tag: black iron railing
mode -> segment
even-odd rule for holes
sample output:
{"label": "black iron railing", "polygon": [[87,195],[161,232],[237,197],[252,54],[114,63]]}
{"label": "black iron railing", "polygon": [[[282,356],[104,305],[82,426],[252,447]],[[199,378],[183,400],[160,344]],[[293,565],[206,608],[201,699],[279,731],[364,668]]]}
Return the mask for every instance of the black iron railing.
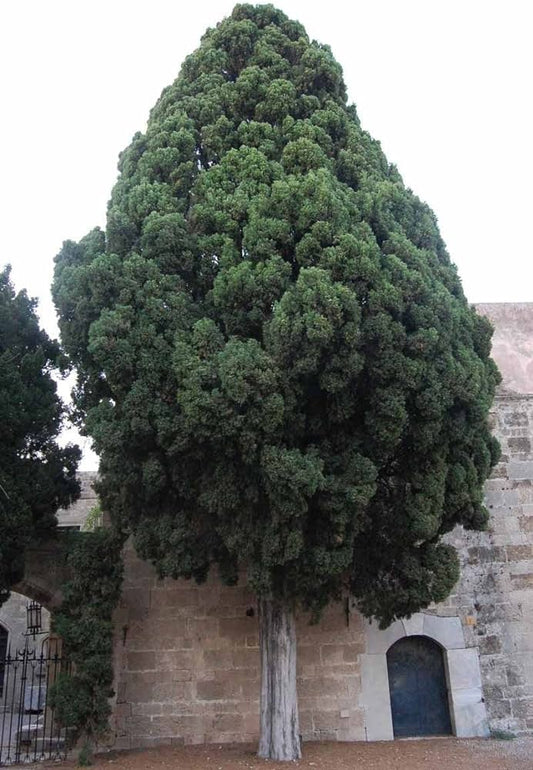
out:
{"label": "black iron railing", "polygon": [[67,750],[67,731],[56,722],[54,710],[49,703],[48,695],[51,687],[60,673],[68,671],[68,665],[62,656],[59,644],[45,639],[39,651],[26,648],[13,653],[9,649],[4,659],[0,661],[0,667],[3,671],[3,685],[0,697],[0,767],[43,760],[58,760],[66,758]]}

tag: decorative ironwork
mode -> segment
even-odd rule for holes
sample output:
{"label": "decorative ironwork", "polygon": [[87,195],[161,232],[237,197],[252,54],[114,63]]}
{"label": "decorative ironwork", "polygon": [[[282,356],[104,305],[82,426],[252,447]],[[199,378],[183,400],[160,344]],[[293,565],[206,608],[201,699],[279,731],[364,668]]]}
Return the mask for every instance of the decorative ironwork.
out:
{"label": "decorative ironwork", "polygon": [[3,692],[0,698],[0,767],[47,760],[61,760],[66,758],[67,750],[67,731],[56,722],[54,710],[46,700],[51,686],[61,672],[68,672],[69,667],[66,661],[62,658],[59,645],[45,639],[41,646],[41,651],[25,649],[12,654],[9,648],[4,659],[0,661],[4,674],[4,683]]}
{"label": "decorative ironwork", "polygon": [[42,628],[42,607],[37,601],[31,601],[27,606],[27,627],[26,636],[31,636],[35,639],[36,635],[43,633]]}

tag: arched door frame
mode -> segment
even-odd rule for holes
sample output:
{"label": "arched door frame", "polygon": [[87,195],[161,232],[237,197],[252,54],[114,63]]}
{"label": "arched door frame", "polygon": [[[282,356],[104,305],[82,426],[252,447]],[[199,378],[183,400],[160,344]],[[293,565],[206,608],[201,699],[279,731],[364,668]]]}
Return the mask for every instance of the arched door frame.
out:
{"label": "arched door frame", "polygon": [[386,655],[388,649],[399,639],[409,636],[426,636],[442,646],[448,688],[450,712],[453,733],[458,737],[486,737],[489,733],[487,716],[482,691],[478,649],[466,647],[460,617],[442,617],[426,613],[416,613],[410,618],[397,621],[384,630],[380,630],[375,623],[365,623],[366,653],[361,656],[361,703],[365,711],[365,733],[367,741],[394,740]]}
{"label": "arched door frame", "polygon": [[0,626],[7,632],[8,638],[12,635],[12,627],[11,629],[10,624],[7,619],[1,618],[0,619]]}
{"label": "arched door frame", "polygon": [[2,619],[0,622],[0,634],[5,631],[5,650],[2,645],[0,648],[0,700],[3,700],[4,678],[4,655],[7,655],[9,644],[11,632],[6,623],[5,624]]}

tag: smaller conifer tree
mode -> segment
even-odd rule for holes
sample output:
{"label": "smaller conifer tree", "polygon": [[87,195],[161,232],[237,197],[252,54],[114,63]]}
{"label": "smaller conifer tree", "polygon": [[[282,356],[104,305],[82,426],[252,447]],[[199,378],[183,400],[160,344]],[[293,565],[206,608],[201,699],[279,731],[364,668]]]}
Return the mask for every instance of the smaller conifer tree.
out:
{"label": "smaller conifer tree", "polygon": [[35,311],[36,302],[28,298],[24,291],[16,294],[10,280],[10,268],[5,268],[0,275],[0,603],[8,597],[10,588],[23,577],[25,549],[32,540],[49,536],[55,526],[57,509],[75,500],[79,494],[79,485],[75,477],[80,452],[76,446],[60,447],[57,442],[65,410],[57,395],[52,373],[61,363],[59,346],[40,329]]}

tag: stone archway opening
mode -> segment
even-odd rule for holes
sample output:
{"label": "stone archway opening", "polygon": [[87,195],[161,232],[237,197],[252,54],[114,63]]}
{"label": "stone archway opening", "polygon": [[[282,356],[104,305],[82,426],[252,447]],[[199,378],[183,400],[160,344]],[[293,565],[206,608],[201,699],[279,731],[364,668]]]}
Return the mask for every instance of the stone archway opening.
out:
{"label": "stone archway opening", "polygon": [[38,589],[19,594],[22,582],[0,608],[0,766],[18,764],[33,763],[41,759],[64,759],[67,751],[67,730],[56,721],[53,707],[48,700],[50,689],[62,671],[68,671],[68,662],[62,657],[60,643],[50,635],[50,611],[44,606],[40,606],[36,597],[46,597],[46,593]]}
{"label": "stone archway opening", "polygon": [[427,638],[439,648],[443,660],[448,690],[448,702],[453,734],[458,737],[485,737],[489,734],[486,710],[482,692],[478,648],[466,646],[460,618],[455,616],[440,616],[428,613],[415,613],[411,617],[396,621],[385,629],[379,629],[377,624],[365,623],[366,652],[360,656],[361,666],[361,704],[365,710],[365,732],[367,740],[390,740],[394,738],[389,681],[388,658],[389,650],[400,640],[421,636]]}
{"label": "stone archway opening", "polygon": [[443,649],[439,644],[429,637],[421,635],[412,635],[398,640],[387,651],[387,663],[393,731],[395,738],[452,735],[452,730]]}
{"label": "stone archway opening", "polygon": [[[44,637],[48,637],[50,626],[50,612],[43,603],[41,610],[41,633],[34,638],[27,635],[27,607],[32,600],[37,601],[35,592],[30,591],[22,593],[22,584],[18,584],[17,590],[12,590],[8,599],[0,608],[0,624],[7,632],[6,654],[9,649],[13,655],[23,648],[30,649],[38,648]],[[5,655],[0,655],[0,659],[4,659]],[[37,595],[42,599],[42,594]]]}

